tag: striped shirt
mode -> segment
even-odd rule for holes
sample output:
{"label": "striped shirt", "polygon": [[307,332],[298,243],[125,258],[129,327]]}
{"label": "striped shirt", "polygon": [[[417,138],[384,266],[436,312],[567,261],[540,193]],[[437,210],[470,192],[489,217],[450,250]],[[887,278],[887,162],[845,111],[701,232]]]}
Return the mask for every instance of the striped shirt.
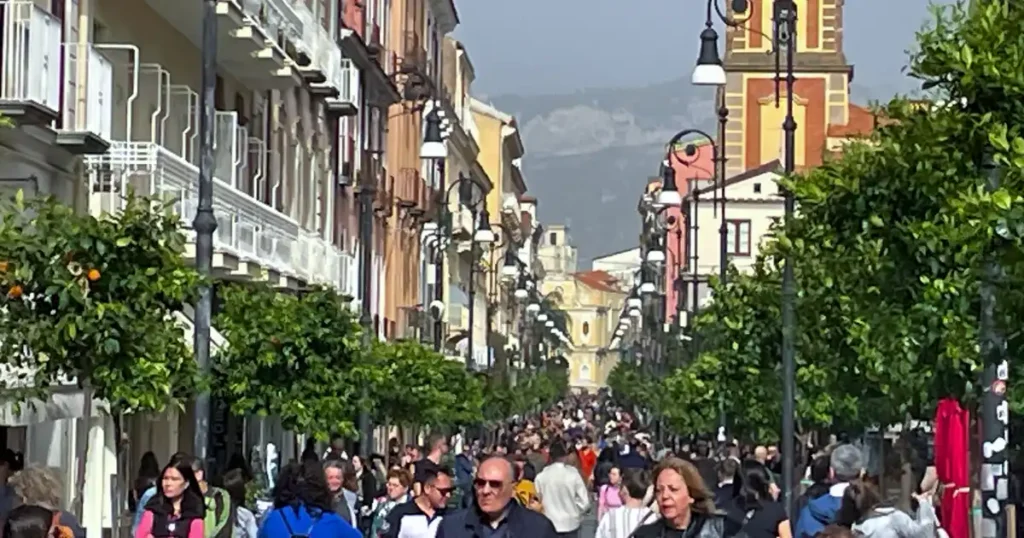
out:
{"label": "striped shirt", "polygon": [[636,528],[642,525],[651,523],[658,518],[648,507],[633,507],[621,506],[610,510],[600,519],[595,538],[628,538]]}

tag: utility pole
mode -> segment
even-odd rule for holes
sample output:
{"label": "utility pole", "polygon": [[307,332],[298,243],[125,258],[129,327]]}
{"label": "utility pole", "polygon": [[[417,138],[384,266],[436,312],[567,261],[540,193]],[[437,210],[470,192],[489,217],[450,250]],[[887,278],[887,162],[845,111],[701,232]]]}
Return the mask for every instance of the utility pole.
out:
{"label": "utility pole", "polygon": [[[443,216],[448,214],[448,205],[445,174],[446,159],[442,158],[437,160],[436,168],[438,175],[438,192],[442,197],[439,203],[438,214],[440,216],[436,231],[436,256],[434,268],[435,275],[434,299],[443,304],[444,300],[444,261],[446,249],[444,245],[444,221]],[[434,349],[439,352],[442,350],[443,338],[443,316],[438,316],[434,321]]]}
{"label": "utility pole", "polygon": [[477,210],[474,208],[471,212],[473,225],[471,234],[470,245],[469,284],[468,285],[469,319],[467,354],[465,362],[467,371],[473,371],[475,367],[474,347],[475,325],[475,271],[477,260],[476,254],[477,248],[476,235],[476,224],[478,216]]}
{"label": "utility pole", "polygon": [[[782,327],[783,404],[782,437],[783,481],[784,505],[791,519],[795,517],[795,464],[796,458],[795,433],[795,279],[792,255],[786,254],[782,278]],[[795,37],[797,16],[794,0],[774,0],[775,33],[774,37],[776,54],[780,54],[780,47],[784,47],[786,56],[786,114],[783,126],[785,140],[784,167],[787,176],[795,172],[795,134],[797,127],[793,114],[793,92],[795,83],[794,70]],[[795,200],[792,192],[786,188],[784,195],[784,215],[786,230],[792,222],[795,208]],[[778,88],[778,71],[776,77],[776,88]]]}
{"label": "utility pole", "polygon": [[[204,0],[203,7],[201,59],[202,60],[199,127],[200,131],[199,150],[200,156],[198,182],[198,206],[192,225],[196,235],[196,269],[202,278],[194,318],[194,351],[200,375],[207,375],[211,372],[210,350],[213,289],[208,280],[212,271],[213,237],[217,224],[213,209],[214,132],[217,50],[217,0]],[[205,390],[196,396],[193,448],[194,457],[206,461],[209,445],[209,423],[211,416],[211,394]]]}
{"label": "utility pole", "polygon": [[[1006,511],[1009,495],[1009,465],[1007,454],[1009,443],[1008,415],[1009,411],[1006,395],[1009,369],[1007,357],[1007,343],[997,320],[998,295],[1005,281],[1005,273],[997,258],[997,252],[988,252],[984,267],[984,276],[980,290],[980,351],[985,364],[982,381],[982,440],[981,453],[983,458],[981,471],[982,515],[982,525],[980,538],[1003,538],[1008,536]],[[987,191],[994,192],[1000,188],[999,170],[989,155],[985,155],[982,165]]]}

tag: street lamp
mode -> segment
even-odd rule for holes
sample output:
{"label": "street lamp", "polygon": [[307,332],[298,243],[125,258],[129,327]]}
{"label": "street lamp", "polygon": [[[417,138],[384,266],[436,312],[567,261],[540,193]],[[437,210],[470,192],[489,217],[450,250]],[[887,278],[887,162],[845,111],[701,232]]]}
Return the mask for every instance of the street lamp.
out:
{"label": "street lamp", "polygon": [[[507,248],[505,253],[503,265],[501,271],[502,276],[510,278],[519,274],[519,268],[518,259],[513,249]],[[524,294],[522,297],[516,296],[520,299],[525,299],[527,291],[523,288],[522,290]],[[517,293],[521,290],[517,289]]]}
{"label": "street lamp", "polygon": [[692,84],[697,85],[722,86],[726,84],[726,74],[719,54],[717,45],[718,35],[712,26],[712,22],[709,16],[706,27],[701,33],[701,43],[697,66],[693,72],[691,80]]}
{"label": "street lamp", "polygon": [[[439,193],[445,193],[447,146],[445,142],[445,130],[442,124],[443,111],[436,101],[426,117],[423,141],[420,150],[420,156],[422,160],[430,161],[434,164],[437,175],[437,189]],[[443,304],[444,292],[443,288],[444,274],[444,254],[439,234],[436,243],[434,265],[434,301]],[[440,352],[442,347],[443,327],[441,315],[434,320],[433,335],[434,350]],[[447,193],[443,196],[445,201],[439,209],[439,213],[446,210]],[[442,221],[437,223],[439,229],[442,225]]]}
{"label": "street lamp", "polygon": [[[782,127],[784,132],[784,170],[787,176],[795,172],[795,133],[797,126],[793,113],[794,68],[797,23],[797,9],[794,0],[773,0],[773,31],[771,37],[776,62],[775,85],[776,104],[779,104],[780,82],[784,78],[786,85],[786,112]],[[783,265],[781,314],[782,320],[783,413],[782,422],[782,460],[790,462],[795,461],[795,317],[794,309],[795,285],[792,257],[787,253]],[[718,16],[727,26],[742,27],[743,21],[733,19],[720,12],[716,0],[708,0],[706,30],[701,36],[702,41],[701,52],[694,75],[694,84],[698,78],[708,84],[719,82],[716,86],[724,86],[725,80],[704,75],[711,72],[717,52],[717,36],[706,32],[711,28],[714,8]],[[796,496],[792,495],[795,487],[794,465],[788,464],[783,466],[782,488],[784,495],[784,504],[790,517],[794,517]],[[792,191],[784,189],[784,226],[788,227],[792,221],[795,205]],[[728,112],[724,105],[724,92],[720,91],[719,128],[720,136],[724,136],[725,117]],[[735,13],[747,12],[747,0],[733,0],[732,8]],[[785,49],[785,78],[780,71],[782,65],[781,56]],[[715,51],[705,55],[705,45]],[[746,20],[755,14],[749,13]]]}
{"label": "street lamp", "polygon": [[548,320],[548,315],[542,312],[537,315],[537,321],[542,322],[544,322]]}
{"label": "street lamp", "polygon": [[675,173],[669,162],[664,173],[662,186],[657,196],[657,204],[664,207],[678,207],[682,202],[682,198],[679,192],[677,184],[675,180]]}
{"label": "street lamp", "polygon": [[495,235],[491,228],[489,220],[489,211],[484,207],[480,212],[479,223],[474,235],[473,240],[477,243],[483,245],[489,244],[495,241]]}

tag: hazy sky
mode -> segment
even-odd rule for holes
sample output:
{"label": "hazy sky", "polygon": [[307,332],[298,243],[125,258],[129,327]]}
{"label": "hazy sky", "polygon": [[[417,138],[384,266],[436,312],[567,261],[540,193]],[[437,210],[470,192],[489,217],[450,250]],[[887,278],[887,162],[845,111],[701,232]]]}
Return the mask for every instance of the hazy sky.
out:
{"label": "hazy sky", "polygon": [[[564,93],[587,87],[634,86],[688,76],[696,60],[700,31],[704,25],[704,0],[456,0],[461,22],[454,35],[465,44],[478,74],[474,92],[493,96],[506,93]],[[848,0],[845,9],[845,48],[848,59],[855,65],[855,81],[868,86],[883,86],[905,91],[916,86],[900,74],[915,33],[928,17],[928,0]]]}

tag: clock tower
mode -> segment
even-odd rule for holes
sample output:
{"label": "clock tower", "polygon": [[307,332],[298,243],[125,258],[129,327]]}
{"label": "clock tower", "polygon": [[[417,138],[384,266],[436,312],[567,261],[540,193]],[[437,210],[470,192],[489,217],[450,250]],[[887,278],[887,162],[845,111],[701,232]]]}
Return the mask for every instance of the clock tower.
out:
{"label": "clock tower", "polygon": [[[797,169],[820,165],[825,156],[839,150],[846,139],[869,135],[874,126],[874,118],[869,110],[849,103],[849,85],[853,77],[853,66],[847,61],[843,48],[843,0],[787,0],[795,3],[797,15],[794,62],[794,117],[797,124],[795,157]],[[728,27],[726,35],[726,55],[723,63],[728,79],[724,89],[726,106],[729,110],[729,120],[726,127],[727,178],[782,157],[784,138],[782,127],[786,112],[785,78],[776,88],[776,59],[772,45],[774,0],[749,0],[749,12],[738,17],[748,18],[742,27]],[[779,64],[784,78],[786,57],[782,50]]]}

